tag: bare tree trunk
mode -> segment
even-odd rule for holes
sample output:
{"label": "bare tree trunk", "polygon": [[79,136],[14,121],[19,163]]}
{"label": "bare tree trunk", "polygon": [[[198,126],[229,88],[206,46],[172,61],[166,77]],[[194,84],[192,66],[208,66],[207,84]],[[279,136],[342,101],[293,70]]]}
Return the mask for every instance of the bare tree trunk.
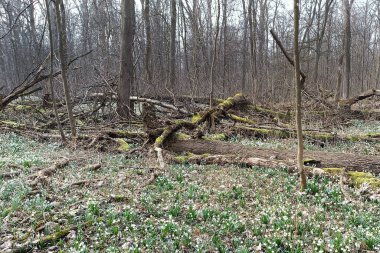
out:
{"label": "bare tree trunk", "polygon": [[65,10],[63,0],[55,0],[55,7],[57,23],[57,27],[59,32],[59,49],[61,66],[63,83],[64,87],[65,98],[67,109],[72,137],[75,139],[76,137],[76,131],[75,120],[73,115],[70,88],[67,77],[67,68],[68,70],[67,61],[67,52],[66,27]]}
{"label": "bare tree trunk", "polygon": [[[318,81],[319,68],[319,64],[322,52],[322,48],[323,40],[325,33],[329,15],[330,8],[333,2],[333,0],[326,0],[325,5],[324,18],[321,29],[317,29],[316,48],[316,57],[314,67],[314,71],[313,80],[314,84],[317,84],[318,89],[320,89]],[[318,22],[320,22],[319,19],[318,17]]]}
{"label": "bare tree trunk", "polygon": [[246,52],[248,51],[247,48],[247,38],[248,22],[246,9],[246,5],[245,0],[242,0],[243,12],[244,22],[243,41],[242,54],[243,58],[242,67],[242,71],[241,88],[241,92],[244,93],[245,93],[246,89],[246,69],[247,65],[246,60],[247,62]]}
{"label": "bare tree trunk", "polygon": [[254,0],[249,0],[248,11],[248,17],[250,37],[250,70],[251,74],[252,90],[252,98],[254,102],[257,97],[257,66],[256,62],[257,57],[256,52],[256,12],[254,4]]}
{"label": "bare tree trunk", "polygon": [[45,0],[47,18],[49,35],[50,51],[50,66],[49,81],[50,95],[52,102],[54,113],[59,131],[63,142],[66,142],[65,134],[64,134],[61,123],[59,119],[59,116],[55,99],[53,83],[53,71],[54,51],[54,47],[51,24],[50,11],[49,4],[49,0]]}
{"label": "bare tree trunk", "polygon": [[302,123],[302,96],[301,92],[303,81],[304,83],[304,78],[301,78],[300,63],[299,38],[299,21],[300,17],[299,10],[299,0],[294,0],[294,54],[295,74],[294,79],[295,77],[296,95],[296,114],[297,136],[298,144],[297,159],[297,163],[300,175],[300,187],[301,191],[304,191],[306,187],[306,177],[304,169],[303,156],[304,148],[303,144]]}
{"label": "bare tree trunk", "polygon": [[170,71],[169,75],[170,79],[170,88],[174,93],[175,89],[176,74],[175,70],[176,58],[175,59],[176,47],[175,43],[176,33],[176,29],[177,11],[177,7],[176,0],[171,0],[171,18],[170,39]]}
{"label": "bare tree trunk", "polygon": [[224,98],[225,96],[226,82],[228,78],[228,69],[227,64],[228,66],[227,59],[227,39],[228,35],[227,18],[227,0],[223,0],[223,21],[222,19],[223,27],[223,62],[222,81],[222,93]]}
{"label": "bare tree trunk", "polygon": [[214,91],[214,86],[215,80],[214,75],[214,71],[216,59],[217,49],[217,44],[219,33],[219,28],[220,10],[220,0],[217,0],[217,11],[216,28],[214,41],[213,56],[211,65],[210,78],[210,89],[211,87],[210,96],[210,109],[213,105]]}
{"label": "bare tree trunk", "polygon": [[152,50],[151,27],[150,16],[150,0],[145,0],[144,11],[143,15],[144,17],[145,28],[146,38],[145,59],[145,70],[147,75],[148,81],[148,85],[152,85],[153,76],[152,73],[152,66],[151,62]]}
{"label": "bare tree trunk", "polygon": [[350,95],[350,91],[351,71],[351,9],[353,1],[354,0],[342,0],[343,4],[344,26],[344,59],[345,63],[343,83],[343,87],[342,98],[344,99],[348,99]]}
{"label": "bare tree trunk", "polygon": [[133,48],[135,28],[135,6],[134,0],[122,0],[121,5],[122,18],[121,21],[121,37],[120,60],[120,80],[118,90],[118,106],[117,110],[120,117],[129,118],[131,113],[130,106],[130,101],[131,89],[133,85],[133,75],[134,71],[133,58]]}

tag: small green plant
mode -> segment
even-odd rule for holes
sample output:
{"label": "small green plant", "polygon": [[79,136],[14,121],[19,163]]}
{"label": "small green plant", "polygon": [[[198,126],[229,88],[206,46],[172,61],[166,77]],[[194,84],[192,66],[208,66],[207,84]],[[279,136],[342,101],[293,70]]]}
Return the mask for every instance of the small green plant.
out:
{"label": "small green plant", "polygon": [[178,217],[180,215],[181,211],[181,209],[179,205],[176,204],[169,209],[169,214],[173,217]]}
{"label": "small green plant", "polygon": [[100,213],[99,205],[96,203],[89,203],[88,206],[88,212],[93,215],[98,216]]}

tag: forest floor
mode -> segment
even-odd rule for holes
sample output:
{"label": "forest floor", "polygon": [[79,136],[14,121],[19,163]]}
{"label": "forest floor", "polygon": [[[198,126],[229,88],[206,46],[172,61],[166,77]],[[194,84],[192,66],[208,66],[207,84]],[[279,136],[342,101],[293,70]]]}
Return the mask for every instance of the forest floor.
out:
{"label": "forest floor", "polygon": [[[0,137],[0,188],[0,252],[21,252],[32,248],[36,252],[172,252],[176,251],[195,252],[370,252],[380,252],[380,198],[365,197],[365,188],[350,187],[349,192],[359,201],[350,201],[343,195],[339,177],[314,176],[309,179],[306,192],[298,193],[298,177],[284,169],[210,165],[173,164],[150,185],[142,187],[152,174],[152,166],[155,162],[139,155],[126,159],[124,154],[101,153],[93,150],[71,150],[54,143],[39,143],[12,133],[2,133]],[[352,142],[324,146],[322,150],[379,155],[379,143]],[[292,140],[250,140],[236,137],[228,140],[248,145],[295,150],[296,141]],[[30,184],[31,175],[55,163],[63,157],[69,160],[68,166],[56,170],[54,174],[46,177],[37,189]],[[380,124],[357,121],[348,128],[335,130],[350,132],[380,132]],[[322,149],[317,145],[306,143],[306,149]],[[94,170],[93,164],[101,164],[100,168]]]}

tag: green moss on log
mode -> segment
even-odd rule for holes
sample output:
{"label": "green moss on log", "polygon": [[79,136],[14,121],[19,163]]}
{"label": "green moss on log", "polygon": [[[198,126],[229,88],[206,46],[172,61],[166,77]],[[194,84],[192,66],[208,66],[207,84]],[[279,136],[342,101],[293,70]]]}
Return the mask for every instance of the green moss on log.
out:
{"label": "green moss on log", "polygon": [[217,134],[213,134],[205,136],[202,137],[202,139],[210,141],[223,140],[227,139],[226,138],[226,135],[223,133],[219,133]]}
{"label": "green moss on log", "polygon": [[178,132],[176,133],[175,134],[175,139],[180,140],[187,140],[191,139],[191,136],[187,134],[179,132]]}
{"label": "green moss on log", "polygon": [[245,117],[241,117],[233,114],[228,114],[228,117],[234,121],[242,123],[249,124],[253,125],[257,123],[256,122],[250,119]]}
{"label": "green moss on log", "polygon": [[197,112],[198,113],[195,113],[192,117],[191,122],[195,124],[196,123],[202,118],[201,114]]}
{"label": "green moss on log", "polygon": [[1,123],[10,127],[16,127],[20,125],[16,122],[8,120],[3,120],[5,121],[1,121]]}
{"label": "green moss on log", "polygon": [[352,171],[347,173],[350,177],[352,181],[352,182],[355,186],[359,186],[365,183],[373,187],[378,188],[380,187],[380,179],[376,177],[370,173],[364,172],[357,172]]}
{"label": "green moss on log", "polygon": [[[376,177],[373,174],[366,172],[350,171],[346,173],[350,179],[352,184],[357,187],[359,187],[363,184],[365,183],[375,188],[380,188],[380,179]],[[339,175],[343,173],[344,169],[342,168],[323,168],[323,172],[324,171],[329,174],[334,175]]]}
{"label": "green moss on log", "polygon": [[272,137],[279,138],[290,138],[292,135],[293,134],[289,131],[284,130],[268,129],[255,128],[251,127],[239,126],[234,128],[239,131],[242,132],[243,136],[245,134],[249,136],[253,136],[257,138],[268,138]]}
{"label": "green moss on log", "polygon": [[116,139],[119,145],[118,150],[121,151],[129,151],[129,145],[124,139],[118,138],[120,139]]}
{"label": "green moss on log", "polygon": [[24,105],[18,105],[14,107],[15,111],[27,111],[32,109],[32,106]]}

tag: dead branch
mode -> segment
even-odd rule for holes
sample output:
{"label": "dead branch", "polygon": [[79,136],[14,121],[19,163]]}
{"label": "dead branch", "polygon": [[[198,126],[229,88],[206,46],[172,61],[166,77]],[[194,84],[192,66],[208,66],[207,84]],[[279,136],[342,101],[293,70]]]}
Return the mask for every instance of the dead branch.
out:
{"label": "dead branch", "polygon": [[44,248],[54,243],[67,236],[70,232],[70,231],[77,230],[78,226],[73,226],[59,231],[49,235],[43,237],[37,240],[27,244],[19,247],[11,251],[13,253],[25,253],[30,252],[36,247]]}
{"label": "dead branch", "polygon": [[[49,59],[50,55],[48,55],[38,69],[31,81],[27,82],[27,84],[23,84],[26,82],[24,82],[19,85],[10,93],[1,100],[0,101],[0,111],[4,109],[9,103],[23,95],[25,91],[34,86],[40,82],[48,78],[49,78],[50,75],[42,75],[42,72],[44,69],[48,59]],[[68,65],[69,66],[74,62],[79,59],[87,55],[93,51],[91,49],[91,51],[76,57],[69,62]],[[58,71],[51,76],[55,77],[61,74],[61,71]]]}
{"label": "dead branch", "polygon": [[87,170],[94,171],[98,170],[103,166],[99,163],[97,164],[88,165],[86,168]]}
{"label": "dead branch", "polygon": [[380,96],[380,90],[372,89],[370,89],[358,95],[346,100],[342,100],[338,103],[342,106],[345,106],[350,107],[356,103],[362,100],[369,98],[373,96]]}
{"label": "dead branch", "polygon": [[35,186],[39,183],[43,181],[48,177],[55,173],[58,169],[61,169],[68,165],[70,159],[64,158],[55,163],[55,164],[47,168],[41,170],[34,174],[29,176],[28,179],[31,180],[30,185]]}

